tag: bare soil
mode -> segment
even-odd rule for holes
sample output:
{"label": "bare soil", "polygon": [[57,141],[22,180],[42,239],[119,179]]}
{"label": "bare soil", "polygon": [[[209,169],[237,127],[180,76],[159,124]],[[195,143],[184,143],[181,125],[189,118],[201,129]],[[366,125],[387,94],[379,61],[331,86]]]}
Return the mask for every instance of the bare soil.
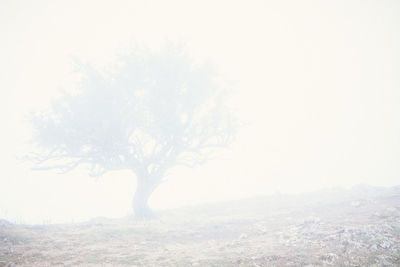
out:
{"label": "bare soil", "polygon": [[59,225],[15,225],[2,220],[0,224],[0,266],[195,266],[400,266],[400,187],[388,188],[377,188],[365,186],[358,186],[350,190],[336,189],[322,191],[310,194],[293,196],[279,195],[186,208],[161,212],[159,218],[151,221],[140,221],[129,218],[114,220],[98,218],[86,223]]}

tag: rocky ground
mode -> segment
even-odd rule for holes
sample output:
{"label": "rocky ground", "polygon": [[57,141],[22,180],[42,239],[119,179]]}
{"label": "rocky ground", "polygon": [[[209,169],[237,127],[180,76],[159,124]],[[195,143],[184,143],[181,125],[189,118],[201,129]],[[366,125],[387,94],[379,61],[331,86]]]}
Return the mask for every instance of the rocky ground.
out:
{"label": "rocky ground", "polygon": [[128,218],[117,220],[111,220],[98,218],[86,223],[63,225],[14,225],[4,220],[0,221],[0,266],[400,266],[400,187],[390,188],[376,188],[365,186],[359,186],[349,190],[335,189],[304,195],[290,196],[280,195],[173,210],[161,213],[159,219],[150,221],[138,221]]}

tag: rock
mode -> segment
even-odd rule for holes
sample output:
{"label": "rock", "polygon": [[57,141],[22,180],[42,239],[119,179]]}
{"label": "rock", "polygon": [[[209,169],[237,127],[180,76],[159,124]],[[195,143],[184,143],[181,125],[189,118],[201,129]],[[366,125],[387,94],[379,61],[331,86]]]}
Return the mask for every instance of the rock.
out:
{"label": "rock", "polygon": [[336,259],[338,259],[338,256],[336,254],[332,253],[328,253],[328,254],[321,256],[320,258],[325,264],[329,264],[329,265],[333,264]]}
{"label": "rock", "polygon": [[304,226],[309,225],[321,223],[319,222],[321,221],[319,217],[313,216],[309,216],[311,217],[306,217],[308,218],[304,219],[301,225]]}
{"label": "rock", "polygon": [[385,240],[383,241],[378,245],[381,247],[385,249],[387,249],[391,247],[391,243],[388,241]]}
{"label": "rock", "polygon": [[8,227],[12,225],[12,223],[4,219],[0,219],[0,228],[3,227]]}
{"label": "rock", "polygon": [[246,234],[242,233],[239,237],[239,239],[245,239],[249,236]]}
{"label": "rock", "polygon": [[266,234],[267,232],[267,230],[265,226],[261,224],[254,224],[253,227],[252,227],[254,231],[258,234],[263,235],[261,234]]}

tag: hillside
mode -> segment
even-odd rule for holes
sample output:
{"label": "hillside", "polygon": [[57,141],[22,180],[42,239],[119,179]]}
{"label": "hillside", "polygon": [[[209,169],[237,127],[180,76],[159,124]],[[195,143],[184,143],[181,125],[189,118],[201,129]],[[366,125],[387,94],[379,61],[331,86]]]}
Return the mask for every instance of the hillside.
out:
{"label": "hillside", "polygon": [[341,266],[400,266],[400,187],[380,188],[365,186],[355,186],[351,190],[333,189],[299,195],[277,195],[266,197],[262,196],[251,199],[196,206],[161,212],[159,219],[150,221],[139,221],[128,218],[113,220],[98,218],[86,223],[62,225],[15,225],[2,220],[0,224],[0,266]]}

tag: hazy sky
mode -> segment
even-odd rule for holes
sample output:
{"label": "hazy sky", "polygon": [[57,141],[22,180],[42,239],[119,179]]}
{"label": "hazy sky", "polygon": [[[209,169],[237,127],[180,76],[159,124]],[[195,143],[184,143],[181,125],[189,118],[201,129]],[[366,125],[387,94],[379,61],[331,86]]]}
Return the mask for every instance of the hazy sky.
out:
{"label": "hazy sky", "polygon": [[154,194],[151,203],[154,208],[171,207],[195,203],[277,192],[302,192],[330,186],[349,186],[359,183],[388,186],[400,183],[400,2],[396,1],[128,1],[10,1],[0,3],[0,56],[1,120],[3,124],[0,158],[3,164],[0,182],[0,217],[29,222],[84,220],[93,216],[122,216],[129,213],[135,182],[133,174],[126,172],[111,173],[96,181],[80,170],[63,176],[47,172],[33,172],[15,161],[15,154],[23,152],[29,132],[23,118],[30,110],[43,106],[56,96],[59,88],[73,86],[70,63],[72,57],[80,58],[100,67],[106,67],[119,55],[135,43],[155,49],[167,41],[184,42],[195,60],[212,60],[235,91],[232,102],[245,125],[232,148],[224,154],[222,159],[196,169],[175,169],[169,177],[170,181],[162,185]]}

